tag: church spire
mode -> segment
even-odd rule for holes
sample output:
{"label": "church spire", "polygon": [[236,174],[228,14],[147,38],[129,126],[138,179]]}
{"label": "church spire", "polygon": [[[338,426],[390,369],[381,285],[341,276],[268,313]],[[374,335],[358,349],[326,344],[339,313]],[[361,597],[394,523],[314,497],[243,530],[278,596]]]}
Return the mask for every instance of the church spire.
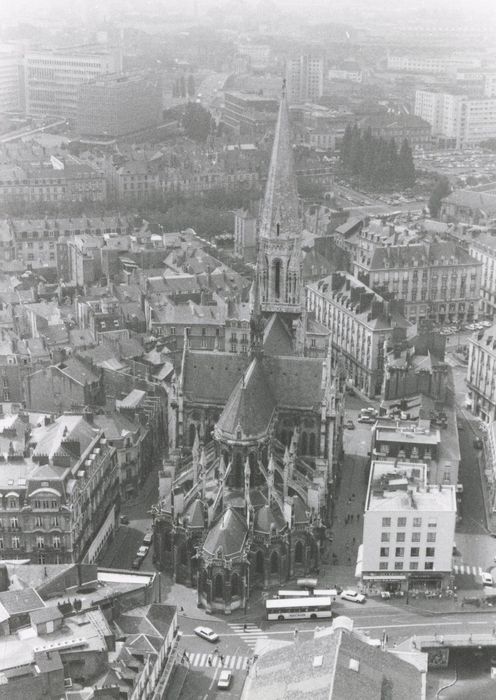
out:
{"label": "church spire", "polygon": [[299,203],[292,145],[289,112],[284,82],[276,126],[264,200],[259,221],[258,236],[257,275],[260,291],[260,306],[263,314],[281,313],[286,314],[293,320],[301,314],[302,294],[302,262],[301,242],[302,224],[299,211]]}
{"label": "church spire", "polygon": [[294,160],[292,148],[288,105],[287,101],[285,81],[284,82],[276,127],[260,223],[260,238],[299,237],[301,232],[301,227],[299,213],[297,185],[294,167]]}

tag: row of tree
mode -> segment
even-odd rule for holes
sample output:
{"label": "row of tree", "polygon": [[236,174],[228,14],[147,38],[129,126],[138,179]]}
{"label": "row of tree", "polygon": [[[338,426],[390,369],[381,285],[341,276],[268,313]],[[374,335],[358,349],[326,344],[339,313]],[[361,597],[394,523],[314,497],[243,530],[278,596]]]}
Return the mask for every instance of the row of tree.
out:
{"label": "row of tree", "polygon": [[402,143],[399,149],[394,139],[389,140],[373,136],[370,129],[362,132],[356,125],[352,127],[348,125],[345,131],[341,148],[340,161],[343,174],[356,180],[358,184],[375,190],[398,189],[403,189],[411,187],[415,184],[415,170],[411,148],[406,138]]}

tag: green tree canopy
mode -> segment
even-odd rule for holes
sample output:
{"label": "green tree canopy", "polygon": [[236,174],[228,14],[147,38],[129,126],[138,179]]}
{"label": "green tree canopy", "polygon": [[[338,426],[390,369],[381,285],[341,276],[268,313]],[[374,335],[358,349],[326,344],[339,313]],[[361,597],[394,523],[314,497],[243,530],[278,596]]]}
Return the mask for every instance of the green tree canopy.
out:
{"label": "green tree canopy", "polygon": [[428,203],[428,207],[431,215],[434,219],[438,217],[441,206],[441,200],[450,194],[451,188],[448,178],[442,175],[437,181],[430,196]]}
{"label": "green tree canopy", "polygon": [[213,120],[209,112],[201,105],[199,103],[191,102],[186,105],[186,107],[183,118],[183,126],[188,136],[194,140],[201,142],[205,142],[211,130]]}

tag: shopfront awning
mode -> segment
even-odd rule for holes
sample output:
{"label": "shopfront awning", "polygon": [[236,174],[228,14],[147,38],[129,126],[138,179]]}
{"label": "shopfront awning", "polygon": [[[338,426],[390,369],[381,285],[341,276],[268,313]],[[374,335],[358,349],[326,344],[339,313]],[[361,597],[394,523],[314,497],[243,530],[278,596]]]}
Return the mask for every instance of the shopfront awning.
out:
{"label": "shopfront awning", "polygon": [[377,575],[367,574],[363,576],[363,580],[387,581],[402,581],[406,580],[406,575]]}

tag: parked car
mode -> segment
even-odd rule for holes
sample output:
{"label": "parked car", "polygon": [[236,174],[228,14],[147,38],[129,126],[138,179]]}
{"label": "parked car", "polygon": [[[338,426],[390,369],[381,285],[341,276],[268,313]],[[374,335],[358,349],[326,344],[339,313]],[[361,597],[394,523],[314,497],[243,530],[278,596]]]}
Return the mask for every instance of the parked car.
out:
{"label": "parked car", "polygon": [[345,590],[341,593],[341,599],[362,604],[366,603],[366,597],[362,594],[361,594],[353,590],[349,589]]}
{"label": "parked car", "polygon": [[128,525],[130,522],[129,518],[125,515],[121,515],[120,518],[120,523],[124,525]]}
{"label": "parked car", "polygon": [[376,422],[376,419],[370,415],[360,415],[357,422],[361,423],[372,424]]}
{"label": "parked car", "polygon": [[145,558],[148,553],[150,547],[143,545],[138,549],[137,555],[136,556],[138,557]]}
{"label": "parked car", "polygon": [[153,531],[147,531],[149,532],[145,533],[143,540],[143,545],[149,547],[151,544],[153,540]]}
{"label": "parked car", "polygon": [[493,578],[490,572],[483,572],[481,575],[483,585],[486,586],[493,586]]}
{"label": "parked car", "polygon": [[202,626],[194,628],[194,633],[198,636],[205,640],[213,643],[219,641],[219,635],[210,628]]}
{"label": "parked car", "polygon": [[378,417],[378,410],[373,407],[365,407],[367,408],[362,408],[360,412],[360,415],[369,415],[374,417]]}
{"label": "parked car", "polygon": [[223,670],[219,675],[217,683],[217,689],[229,689],[232,681],[232,672],[229,670]]}
{"label": "parked car", "polygon": [[132,564],[132,569],[134,569],[136,570],[140,568],[143,561],[143,558],[138,556],[136,556],[133,561]]}
{"label": "parked car", "polygon": [[354,423],[352,419],[349,419],[345,421],[344,425],[345,429],[352,430],[356,429]]}

